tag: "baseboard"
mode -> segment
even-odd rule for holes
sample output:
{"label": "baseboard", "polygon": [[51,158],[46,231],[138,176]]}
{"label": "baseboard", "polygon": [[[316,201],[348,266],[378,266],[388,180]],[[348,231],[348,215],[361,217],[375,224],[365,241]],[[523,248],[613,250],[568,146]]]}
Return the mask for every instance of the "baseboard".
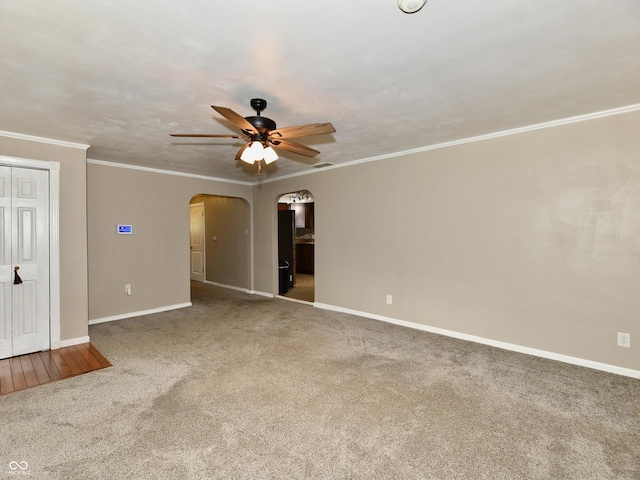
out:
{"label": "baseboard", "polygon": [[89,343],[90,341],[90,337],[88,336],[82,336],[84,337],[72,338],[74,339],[61,340],[58,345],[54,348],[52,344],[52,349],[57,349],[85,343]]}
{"label": "baseboard", "polygon": [[89,320],[89,325],[91,325],[108,322],[135,317],[168,311],[192,306],[191,301],[186,303],[178,304],[161,307],[142,311],[131,312],[123,314],[113,316],[105,317]]}
{"label": "baseboard", "polygon": [[274,294],[266,292],[263,292],[251,290],[246,293],[265,297],[270,298],[275,298],[276,296]]}
{"label": "baseboard", "polygon": [[209,285],[211,285],[227,289],[244,292],[245,293],[249,293],[249,291],[247,288],[230,285],[224,284],[219,283],[205,280],[203,283]]}
{"label": "baseboard", "polygon": [[274,298],[274,295],[270,293],[257,291],[231,285],[223,284],[215,282],[205,280],[203,283],[223,288],[239,291],[250,294],[255,295],[262,296],[270,298]]}
{"label": "baseboard", "polygon": [[476,336],[416,323],[364,312],[316,302],[313,306],[321,309],[350,314],[394,324],[441,335],[477,343],[507,350],[557,361],[633,378],[640,379],[640,370],[636,370],[556,353]]}

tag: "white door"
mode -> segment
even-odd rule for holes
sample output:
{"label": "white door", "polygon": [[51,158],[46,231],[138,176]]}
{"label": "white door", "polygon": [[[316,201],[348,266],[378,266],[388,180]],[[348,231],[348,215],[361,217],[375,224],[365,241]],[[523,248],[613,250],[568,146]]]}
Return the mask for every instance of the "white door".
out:
{"label": "white door", "polygon": [[190,278],[193,280],[204,282],[205,276],[205,228],[204,203],[190,205],[190,259],[191,273]]}
{"label": "white door", "polygon": [[[50,349],[49,288],[49,172],[41,170],[0,166],[0,359]],[[19,276],[21,283],[15,283]]]}

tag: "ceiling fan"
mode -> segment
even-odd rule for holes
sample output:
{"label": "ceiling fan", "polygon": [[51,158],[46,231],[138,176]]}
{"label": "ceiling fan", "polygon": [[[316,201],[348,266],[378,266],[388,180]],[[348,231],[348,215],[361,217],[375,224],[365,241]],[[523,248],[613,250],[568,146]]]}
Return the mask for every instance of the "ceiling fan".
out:
{"label": "ceiling fan", "polygon": [[277,129],[275,122],[269,118],[260,116],[260,112],[266,109],[267,101],[258,97],[250,100],[251,107],[258,112],[256,116],[243,117],[229,108],[211,105],[213,109],[240,129],[243,135],[208,134],[169,134],[176,137],[215,138],[235,138],[248,140],[246,144],[239,150],[235,158],[250,164],[257,163],[259,176],[262,169],[261,160],[268,164],[279,159],[273,147],[309,157],[313,157],[319,154],[319,151],[287,139],[292,138],[299,138],[313,135],[335,133],[335,128],[329,123],[317,123],[286,127]]}

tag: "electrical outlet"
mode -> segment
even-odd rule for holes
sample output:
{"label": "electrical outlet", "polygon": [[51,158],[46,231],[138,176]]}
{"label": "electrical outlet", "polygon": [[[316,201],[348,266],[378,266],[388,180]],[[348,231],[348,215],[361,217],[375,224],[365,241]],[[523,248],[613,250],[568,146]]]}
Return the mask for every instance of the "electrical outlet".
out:
{"label": "electrical outlet", "polygon": [[630,347],[630,333],[618,332],[617,335],[617,345],[621,347],[631,348]]}
{"label": "electrical outlet", "polygon": [[392,304],[392,295],[386,295],[386,303],[388,304]]}
{"label": "electrical outlet", "polygon": [[131,293],[131,284],[126,284],[125,287],[125,291],[127,295],[131,295],[132,291]]}

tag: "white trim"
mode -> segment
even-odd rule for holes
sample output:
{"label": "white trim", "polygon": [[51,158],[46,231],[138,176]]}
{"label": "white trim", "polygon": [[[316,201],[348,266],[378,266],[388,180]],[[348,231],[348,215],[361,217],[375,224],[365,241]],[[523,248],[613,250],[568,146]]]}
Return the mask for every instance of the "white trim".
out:
{"label": "white trim", "polygon": [[258,181],[252,182],[238,181],[179,172],[91,159],[87,159],[87,163],[136,170],[222,182],[248,186],[256,186],[320,172],[398,157],[470,143],[478,142],[538,130],[587,121],[604,117],[628,113],[640,110],[640,103],[622,107],[545,122],[477,136],[460,139],[392,153],[350,161],[318,169],[313,168],[300,172],[267,179],[260,177]]}
{"label": "white trim", "polygon": [[543,129],[587,121],[604,117],[628,113],[640,110],[640,104],[634,104],[628,106],[555,120],[507,130],[430,145],[413,149],[350,161],[322,168],[299,172],[270,179],[266,179],[255,183],[253,185],[265,184],[287,179],[355,165],[393,158],[418,153],[488,140]]}
{"label": "white trim", "polygon": [[[9,166],[45,170],[49,170],[49,234],[50,238],[49,247],[49,267],[50,285],[49,300],[50,310],[49,314],[50,324],[50,349],[58,349],[61,344],[60,337],[61,333],[60,296],[60,256],[59,233],[59,207],[60,185],[60,162],[46,161],[0,155],[0,164]],[[4,132],[0,131],[0,135]]]}
{"label": "white trim", "polygon": [[252,290],[250,290],[246,292],[249,294],[265,297],[270,298],[275,298],[275,295],[271,293],[258,291]]}
{"label": "white trim", "polygon": [[[547,128],[597,119],[604,117],[628,113],[640,110],[640,104],[633,104],[627,106],[560,119],[502,131],[440,143],[413,149],[346,162],[319,169],[315,169],[277,177],[270,179],[261,178],[254,182],[239,181],[153,168],[92,159],[87,159],[87,163],[178,176],[200,179],[247,186],[256,186],[295,177],[317,173],[328,170],[340,168],[392,158],[469,143],[477,142]],[[63,141],[5,131],[0,131],[0,136],[21,139],[62,146],[87,150],[91,145]]]}
{"label": "white trim", "polygon": [[190,254],[190,263],[189,261],[190,270],[190,280],[195,281],[201,281],[198,279],[191,278],[191,275],[193,271],[193,257],[192,232],[191,215],[192,208],[196,207],[201,208],[203,221],[202,230],[202,239],[203,243],[202,248],[202,273],[201,275],[203,283],[206,278],[206,260],[207,246],[206,223],[206,209],[204,201],[200,202],[189,204],[189,220]]}
{"label": "white trim", "polygon": [[88,336],[83,336],[85,337],[80,337],[61,341],[59,346],[55,348],[51,347],[52,350],[59,349],[57,348],[62,348],[86,343],[90,343],[90,337]]}
{"label": "white trim", "polygon": [[60,220],[59,209],[60,185],[60,164],[56,162],[51,162],[51,167],[49,171],[49,182],[50,190],[49,197],[50,203],[49,210],[50,240],[50,253],[49,257],[50,271],[50,348],[54,349],[61,344],[61,313],[60,296],[60,261],[59,224]]}
{"label": "white trim", "polygon": [[201,283],[219,287],[237,291],[240,291],[244,293],[251,293],[251,291],[247,288],[230,285],[205,280],[205,281]]}
{"label": "white trim", "polygon": [[19,157],[15,157],[0,155],[0,164],[13,167],[32,168],[32,169],[47,170],[55,169],[59,171],[60,169],[60,165],[58,162],[54,162],[32,159]]}
{"label": "white trim", "polygon": [[206,180],[239,185],[250,186],[258,185],[257,183],[238,181],[206,176],[173,171],[147,167],[105,161],[93,159],[87,159],[87,163],[111,167],[127,169],[162,174]]}
{"label": "white trim", "polygon": [[5,131],[0,130],[0,136],[4,137],[17,139],[48,144],[58,146],[81,149],[86,151],[91,145],[65,141],[43,137],[34,136],[30,135],[13,132]]}
{"label": "white trim", "polygon": [[557,361],[633,378],[640,379],[640,370],[636,370],[556,353],[490,339],[416,323],[379,315],[335,306],[316,302],[313,306],[322,309],[355,315],[415,329],[450,337],[494,347],[502,349]]}
{"label": "white trim", "polygon": [[210,285],[228,289],[238,291],[249,294],[271,298],[275,298],[276,296],[274,294],[266,292],[257,291],[250,289],[214,282],[208,281],[201,282]]}
{"label": "white trim", "polygon": [[186,303],[178,304],[161,307],[142,311],[132,312],[127,313],[113,316],[105,317],[89,320],[89,325],[92,325],[136,317],[152,314],[164,312],[193,306],[191,302]]}

